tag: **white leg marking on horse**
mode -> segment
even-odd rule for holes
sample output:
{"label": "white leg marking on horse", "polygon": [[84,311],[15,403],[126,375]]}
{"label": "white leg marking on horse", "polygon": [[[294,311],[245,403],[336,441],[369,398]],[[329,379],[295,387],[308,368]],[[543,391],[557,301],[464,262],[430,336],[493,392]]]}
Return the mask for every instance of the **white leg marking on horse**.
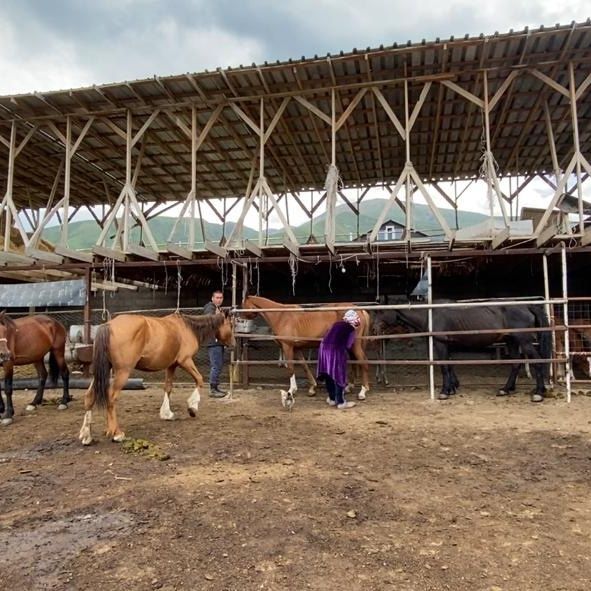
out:
{"label": "white leg marking on horse", "polygon": [[292,374],[290,378],[290,387],[288,392],[291,394],[295,394],[297,391],[297,383],[296,379],[295,374]]}
{"label": "white leg marking on horse", "polygon": [[26,407],[26,411],[32,411],[36,410],[36,406],[32,404],[28,404]]}
{"label": "white leg marking on horse", "polygon": [[174,414],[170,408],[170,401],[168,393],[165,392],[163,402],[160,409],[160,418],[164,420],[174,420]]}
{"label": "white leg marking on horse", "polygon": [[587,357],[588,369],[587,375],[591,378],[591,357]]}
{"label": "white leg marking on horse", "polygon": [[91,429],[92,417],[92,411],[89,410],[85,412],[83,423],[79,434],[79,438],[83,445],[89,445],[92,441]]}
{"label": "white leg marking on horse", "polygon": [[358,394],[358,399],[360,400],[364,400],[366,399],[366,395],[367,389],[365,386],[362,386],[360,391]]}
{"label": "white leg marking on horse", "polygon": [[117,435],[114,436],[113,439],[114,442],[121,442],[125,439],[125,435],[124,432],[122,432]]}
{"label": "white leg marking on horse", "polygon": [[199,404],[201,399],[200,393],[198,387],[196,387],[190,396],[187,401],[188,407],[196,412],[198,411]]}
{"label": "white leg marking on horse", "polygon": [[351,383],[347,383],[346,387],[345,385],[344,393],[346,394],[350,393],[353,387],[353,384]]}

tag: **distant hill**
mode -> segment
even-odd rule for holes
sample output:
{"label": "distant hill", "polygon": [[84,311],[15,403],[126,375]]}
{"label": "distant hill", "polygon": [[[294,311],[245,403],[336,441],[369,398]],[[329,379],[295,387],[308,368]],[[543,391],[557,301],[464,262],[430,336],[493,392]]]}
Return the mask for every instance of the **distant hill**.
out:
{"label": "distant hill", "polygon": [[[360,206],[359,225],[355,213],[345,204],[338,205],[335,210],[336,241],[347,241],[372,230],[386,202],[383,198],[362,201]],[[101,230],[94,220],[72,222],[69,226],[69,247],[81,250],[90,249],[96,243]],[[413,223],[414,229],[430,235],[438,235],[442,233],[438,223],[428,207],[422,204],[415,204],[413,208]],[[326,213],[315,217],[311,229],[309,221],[292,228],[299,242],[306,242],[311,231],[319,242],[323,242]],[[158,245],[165,246],[176,219],[173,217],[160,216],[149,221],[149,226]],[[483,214],[458,210],[458,227],[465,227],[479,223],[489,217]],[[205,233],[208,239],[217,242],[222,238],[223,228],[222,224],[204,221]],[[174,242],[187,242],[188,232],[188,219],[182,219],[179,224],[175,233]],[[398,206],[394,205],[390,209],[387,218],[404,225],[406,216]],[[58,225],[46,229],[42,237],[53,244],[59,239],[60,229]],[[452,229],[456,227],[455,210],[440,208],[441,214]],[[283,229],[269,229],[269,243],[281,243],[284,237]],[[249,227],[243,227],[243,238],[258,239],[258,231]],[[200,220],[196,219],[194,223],[196,243],[203,242]],[[132,229],[132,241],[138,242],[140,235],[139,227]],[[225,236],[228,237],[235,225],[234,222],[226,222]],[[115,235],[114,226],[109,233],[109,240]]]}
{"label": "distant hill", "polygon": [[[85,220],[69,223],[69,246],[74,249],[85,250],[92,248],[101,234],[101,229],[94,220]],[[161,216],[150,220],[148,224],[156,242],[160,246],[165,246],[177,218]],[[221,239],[224,225],[205,221],[203,223],[207,239],[217,242]],[[179,223],[175,233],[174,241],[187,242],[189,229],[189,220],[183,219]],[[60,234],[60,226],[53,226],[46,229],[43,234],[43,238],[48,241],[54,243],[58,241]],[[204,243],[200,222],[197,218],[194,223],[196,243]],[[244,237],[251,239],[258,238],[258,232],[246,226],[243,231]],[[140,233],[140,227],[134,227],[131,233],[131,240],[139,243]],[[227,222],[225,234],[227,238],[235,226],[235,222]],[[114,238],[116,230],[113,224],[107,239],[108,243]]]}

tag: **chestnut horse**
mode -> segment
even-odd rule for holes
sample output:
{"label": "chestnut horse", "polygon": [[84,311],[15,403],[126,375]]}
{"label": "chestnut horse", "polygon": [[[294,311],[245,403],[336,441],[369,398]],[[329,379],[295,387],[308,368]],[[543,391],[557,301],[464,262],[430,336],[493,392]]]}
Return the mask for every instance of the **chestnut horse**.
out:
{"label": "chestnut horse", "polygon": [[[303,312],[282,311],[282,308],[304,308],[298,305],[288,304],[282,304],[266,298],[257,296],[247,296],[242,304],[243,309],[255,310],[255,312],[245,312],[241,315],[247,318],[252,318],[258,313],[264,318],[274,335],[288,338],[277,340],[281,346],[290,377],[290,386],[287,392],[282,391],[282,404],[293,402],[293,396],[297,390],[294,365],[294,355],[304,362],[304,369],[311,384],[309,391],[310,395],[314,395],[317,385],[316,379],[307,366],[302,351],[305,348],[319,347],[319,341],[327,332],[335,322],[342,319],[344,311],[356,307],[350,303],[327,304],[316,309]],[[361,319],[361,324],[356,330],[357,336],[352,349],[352,353],[355,359],[362,362],[367,362],[367,357],[365,351],[366,341],[360,338],[368,334],[370,325],[370,317],[368,313],[362,310],[357,310]],[[364,400],[369,389],[368,372],[368,363],[361,363],[362,385],[357,399]],[[343,310],[322,310],[322,307],[337,307]],[[274,309],[268,312],[256,312],[257,309]]]}
{"label": "chestnut horse", "polygon": [[[62,410],[67,408],[67,404],[71,399],[69,395],[69,371],[65,361],[65,347],[67,332],[63,325],[54,319],[44,315],[29,316],[13,320],[7,316],[3,310],[0,314],[0,364],[4,366],[5,388],[7,402],[5,415],[1,422],[5,426],[12,422],[14,413],[12,398],[14,366],[34,364],[39,378],[39,385],[33,401],[27,406],[27,410],[34,410],[37,406],[42,404],[45,385],[48,374],[44,361],[45,354],[49,353],[50,378],[53,383],[57,383],[58,375],[61,375],[63,384],[63,395],[58,408]],[[0,415],[5,412],[4,403],[0,392]]]}
{"label": "chestnut horse", "polygon": [[[235,347],[232,322],[226,314],[195,316],[176,313],[161,318],[129,314],[120,315],[99,327],[94,343],[93,363],[94,367],[94,379],[85,395],[84,404],[86,412],[79,436],[84,445],[89,445],[92,441],[91,429],[92,409],[95,403],[101,408],[107,408],[107,435],[117,442],[123,441],[125,435],[118,423],[115,408],[118,396],[134,368],[149,372],[165,370],[164,399],[160,409],[160,417],[165,420],[171,420],[175,417],[170,408],[170,397],[175,369],[180,366],[195,380],[195,388],[187,401],[189,415],[195,418],[200,400],[199,388],[203,387],[203,379],[192,360],[199,348],[200,342],[207,341],[215,335],[220,343],[229,347]],[[110,369],[114,372],[113,384],[109,387]]]}
{"label": "chestnut horse", "polygon": [[[587,318],[569,319],[569,350],[571,361],[570,367],[571,379],[575,378],[574,370],[578,370],[585,378],[591,378],[591,327],[591,319]],[[555,331],[556,351],[564,354],[565,348],[565,335],[564,331]],[[557,378],[563,382],[565,378],[565,367],[561,362],[557,366]]]}

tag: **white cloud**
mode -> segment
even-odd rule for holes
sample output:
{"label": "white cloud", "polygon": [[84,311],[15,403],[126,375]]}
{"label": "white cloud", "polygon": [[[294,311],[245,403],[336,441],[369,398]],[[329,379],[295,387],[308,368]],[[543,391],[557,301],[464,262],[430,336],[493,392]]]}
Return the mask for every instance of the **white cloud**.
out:
{"label": "white cloud", "polygon": [[0,21],[0,71],[2,75],[0,79],[0,94],[14,94],[30,92],[35,90],[60,89],[93,84],[93,74],[92,70],[84,68],[77,58],[76,48],[72,43],[57,38],[46,32],[44,39],[45,52],[25,55],[21,50],[22,33],[8,21]]}

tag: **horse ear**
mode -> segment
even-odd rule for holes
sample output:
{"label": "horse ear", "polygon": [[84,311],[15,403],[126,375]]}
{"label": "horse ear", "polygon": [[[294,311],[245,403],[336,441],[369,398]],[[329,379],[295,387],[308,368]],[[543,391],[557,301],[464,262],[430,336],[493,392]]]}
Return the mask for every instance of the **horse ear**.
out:
{"label": "horse ear", "polygon": [[4,323],[4,322],[6,318],[6,310],[2,310],[0,313],[0,323]]}

